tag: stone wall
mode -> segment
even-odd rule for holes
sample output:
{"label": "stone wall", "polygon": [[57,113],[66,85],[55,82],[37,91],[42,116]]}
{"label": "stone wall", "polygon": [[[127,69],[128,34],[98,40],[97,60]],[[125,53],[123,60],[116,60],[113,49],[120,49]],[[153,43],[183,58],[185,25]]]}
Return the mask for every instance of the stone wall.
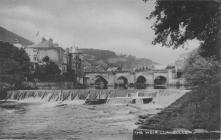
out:
{"label": "stone wall", "polygon": [[74,89],[75,87],[73,83],[74,82],[23,82],[22,85],[23,83],[24,87],[27,87],[35,89],[50,89],[48,90],[52,89],[50,90],[61,89]]}

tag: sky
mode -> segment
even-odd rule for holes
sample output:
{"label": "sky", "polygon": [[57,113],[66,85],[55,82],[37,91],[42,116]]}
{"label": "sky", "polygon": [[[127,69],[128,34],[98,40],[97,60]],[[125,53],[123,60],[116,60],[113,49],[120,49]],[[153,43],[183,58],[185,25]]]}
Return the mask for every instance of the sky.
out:
{"label": "sky", "polygon": [[185,49],[178,49],[176,50],[158,45],[151,45],[154,38],[154,32],[151,28],[153,21],[145,19],[154,8],[154,2],[149,2],[145,3],[141,0],[0,0],[0,26],[1,26],[32,41],[36,43],[40,41],[43,36],[47,39],[51,38],[57,43],[64,48],[77,46],[80,48],[90,48],[110,50],[114,51],[118,54],[134,55],[139,58],[148,58],[163,65],[172,64],[177,59],[179,55],[190,51],[194,49],[199,45],[197,41],[191,41],[185,45]]}

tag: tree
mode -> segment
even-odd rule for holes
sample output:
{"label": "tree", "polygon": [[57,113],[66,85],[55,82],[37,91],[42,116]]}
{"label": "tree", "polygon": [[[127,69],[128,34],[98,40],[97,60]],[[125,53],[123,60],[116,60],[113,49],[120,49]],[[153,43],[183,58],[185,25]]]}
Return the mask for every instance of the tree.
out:
{"label": "tree", "polygon": [[198,51],[194,51],[190,56],[187,61],[185,65],[184,72],[184,76],[188,83],[193,86],[199,86],[216,84],[219,82],[220,78],[220,71],[221,69],[219,61],[215,60],[214,57],[209,57],[205,58],[201,56],[200,56]]}
{"label": "tree", "polygon": [[18,86],[24,79],[29,73],[30,69],[30,63],[29,58],[27,54],[24,50],[25,49],[20,49],[16,47],[11,44],[4,42],[0,42],[0,82],[7,83],[11,84],[12,85]]}
{"label": "tree", "polygon": [[51,62],[47,63],[44,67],[45,67],[45,73],[49,75],[58,75],[62,72],[61,71],[57,65],[53,62],[49,61]]}
{"label": "tree", "polygon": [[165,69],[175,69],[175,66],[171,65],[167,65]]}
{"label": "tree", "polygon": [[45,56],[42,60],[43,62],[47,63],[51,62],[48,60],[50,60],[48,56]]}
{"label": "tree", "polygon": [[[218,0],[156,0],[155,10],[149,15],[148,19],[155,19],[155,22],[153,26],[154,31],[156,36],[152,44],[156,44],[158,43],[164,46],[176,48],[183,46],[186,41],[194,39],[198,39],[201,43],[201,55],[205,57],[214,55],[218,58],[220,58],[220,50],[219,46],[221,43],[221,2]],[[143,0],[146,1],[148,0]]]}
{"label": "tree", "polygon": [[54,81],[56,78],[57,77],[60,75],[61,71],[57,65],[53,62],[52,62],[48,56],[46,56],[41,60],[46,63],[37,66],[37,69],[34,75],[41,80],[46,81]]}
{"label": "tree", "polygon": [[[189,84],[195,87],[181,98],[164,110],[169,109],[170,112],[166,111],[163,111],[150,119],[148,118],[142,127],[154,129],[170,129],[179,127],[183,128],[192,129],[201,128],[211,130],[220,130],[220,57],[221,31],[221,4],[220,0],[156,0],[155,10],[150,15],[147,19],[156,19],[153,27],[156,36],[152,44],[162,44],[163,46],[172,47],[175,49],[184,45],[188,40],[197,39],[201,42],[200,49],[192,53],[187,61],[184,71],[184,75]],[[195,108],[195,110],[191,109]]]}

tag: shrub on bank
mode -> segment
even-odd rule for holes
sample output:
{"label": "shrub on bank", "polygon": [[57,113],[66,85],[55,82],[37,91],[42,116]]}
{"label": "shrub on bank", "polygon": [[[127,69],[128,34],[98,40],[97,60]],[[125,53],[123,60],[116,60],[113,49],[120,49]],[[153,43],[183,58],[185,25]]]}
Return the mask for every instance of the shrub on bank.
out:
{"label": "shrub on bank", "polygon": [[220,88],[219,84],[215,84],[217,85],[211,85],[197,88],[190,92],[189,92],[161,112],[159,113],[155,116],[151,118],[146,118],[145,122],[139,127],[143,128],[162,129],[182,128],[191,129],[189,130],[200,128],[210,130],[220,130]]}
{"label": "shrub on bank", "polygon": [[0,41],[0,97],[1,99],[5,97],[6,91],[6,90],[11,89],[9,90],[19,88],[21,85],[21,83],[30,72],[29,70],[30,64],[29,58],[26,52],[21,47],[21,49],[16,47],[11,44],[6,42]]}
{"label": "shrub on bank", "polygon": [[164,129],[181,128],[194,129],[201,128],[199,129],[216,130],[220,130],[220,83],[221,85],[220,78],[220,62],[211,57],[209,58],[204,58],[195,53],[190,56],[185,69],[185,77],[188,82],[192,87],[192,91],[186,94],[161,112],[152,118],[147,118],[141,126],[141,128]]}

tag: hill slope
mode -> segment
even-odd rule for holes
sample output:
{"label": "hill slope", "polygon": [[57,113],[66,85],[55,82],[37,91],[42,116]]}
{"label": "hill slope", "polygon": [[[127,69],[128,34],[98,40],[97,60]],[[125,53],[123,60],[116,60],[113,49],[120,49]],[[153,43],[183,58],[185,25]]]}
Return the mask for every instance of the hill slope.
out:
{"label": "hill slope", "polygon": [[99,66],[103,67],[104,70],[110,67],[121,67],[123,71],[124,70],[130,70],[136,67],[149,66],[157,64],[159,64],[149,59],[143,58],[136,58],[135,56],[127,55],[117,55],[115,52],[107,50],[93,49],[89,49],[83,48],[79,50],[81,51],[83,55],[85,60],[93,66]]}
{"label": "hill slope", "polygon": [[22,37],[4,28],[0,26],[0,41],[8,42],[12,44],[17,43],[17,40],[20,44],[25,45],[30,45],[34,43],[30,41],[29,40]]}

